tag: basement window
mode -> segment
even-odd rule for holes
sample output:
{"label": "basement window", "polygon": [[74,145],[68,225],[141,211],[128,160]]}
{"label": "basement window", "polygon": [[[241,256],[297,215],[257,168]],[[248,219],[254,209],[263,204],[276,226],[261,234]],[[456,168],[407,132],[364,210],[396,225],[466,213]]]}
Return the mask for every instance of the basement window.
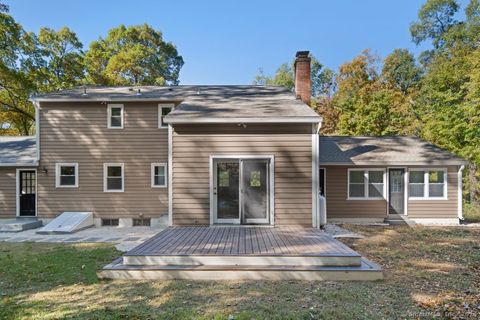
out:
{"label": "basement window", "polygon": [[151,226],[151,219],[149,218],[134,218],[132,222],[133,227],[144,226]]}
{"label": "basement window", "polygon": [[119,226],[119,219],[102,219],[101,222],[102,226]]}

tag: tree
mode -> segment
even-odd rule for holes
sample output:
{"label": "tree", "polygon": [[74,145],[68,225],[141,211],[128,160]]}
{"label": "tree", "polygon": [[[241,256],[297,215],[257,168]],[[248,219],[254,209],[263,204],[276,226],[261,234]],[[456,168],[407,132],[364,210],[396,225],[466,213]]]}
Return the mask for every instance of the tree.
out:
{"label": "tree", "polygon": [[371,54],[368,49],[351,61],[340,66],[337,78],[337,88],[333,100],[333,104],[339,115],[336,133],[350,135],[381,135],[406,134],[413,131],[414,117],[411,104],[407,95],[389,82],[382,79],[389,76],[379,73],[378,58]]}
{"label": "tree", "polygon": [[443,44],[445,39],[444,38],[445,33],[450,30],[450,28],[458,23],[454,18],[455,15],[459,8],[458,3],[454,0],[428,0],[421,8],[418,15],[419,21],[412,23],[410,27],[410,32],[413,40],[417,45],[426,40],[431,38],[434,48],[439,49]]}
{"label": "tree", "polygon": [[34,35],[25,32],[20,24],[17,23],[8,13],[8,6],[2,4],[0,7],[0,128],[2,133],[15,134],[31,134],[32,124],[35,119],[32,105],[28,102],[29,92],[32,88],[31,83],[19,66],[28,60],[34,46],[35,40]]}
{"label": "tree", "polygon": [[184,63],[175,46],[171,43],[164,41],[161,33],[145,23],[144,25],[126,27],[122,25],[109,31],[107,37],[92,42],[85,58],[87,69],[87,82],[92,84],[105,85],[178,85],[179,72]]}
{"label": "tree", "polygon": [[424,39],[431,38],[436,45],[429,55],[429,60],[425,67],[425,71],[421,81],[421,88],[417,95],[415,103],[418,107],[418,114],[423,125],[419,134],[427,140],[462,156],[470,161],[468,178],[465,184],[470,190],[469,197],[470,201],[478,201],[480,197],[479,187],[480,167],[480,110],[477,103],[480,102],[478,88],[480,84],[479,48],[480,40],[480,6],[478,0],[471,0],[465,9],[465,19],[458,21],[453,20],[453,15],[460,8],[451,1],[437,1],[429,0],[424,7],[434,8],[433,4],[444,3],[431,10],[431,14],[436,13],[442,23],[428,29],[432,32],[426,33]]}
{"label": "tree", "polygon": [[36,91],[41,92],[45,92],[54,91],[71,87],[80,84],[84,77],[84,66],[83,59],[82,44],[78,39],[75,33],[65,26],[57,31],[47,28],[41,28],[38,37],[37,44],[38,58],[34,64],[28,66],[27,70],[32,80],[36,85]]}
{"label": "tree", "polygon": [[294,78],[293,67],[287,63],[283,63],[276,71],[273,77],[265,75],[262,69],[260,69],[259,74],[255,77],[254,84],[261,85],[265,85],[282,86],[290,90],[294,89],[295,82]]}
{"label": "tree", "polygon": [[410,91],[418,86],[421,76],[421,70],[416,64],[415,57],[407,49],[395,49],[390,55],[385,58],[382,70],[382,77],[391,87],[399,90],[406,95]]}
{"label": "tree", "polygon": [[2,133],[29,135],[33,133],[34,128],[35,114],[33,106],[29,99],[32,94],[57,90],[70,87],[79,84],[84,76],[82,45],[74,33],[66,27],[57,31],[47,28],[42,28],[38,36],[33,33],[26,32],[8,13],[8,7],[0,5],[0,57],[0,129]]}

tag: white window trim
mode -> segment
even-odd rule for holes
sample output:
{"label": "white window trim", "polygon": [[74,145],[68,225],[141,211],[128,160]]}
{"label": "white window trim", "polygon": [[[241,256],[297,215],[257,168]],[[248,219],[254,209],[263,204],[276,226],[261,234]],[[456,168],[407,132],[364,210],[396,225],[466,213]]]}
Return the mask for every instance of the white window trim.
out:
{"label": "white window trim", "polygon": [[[168,184],[168,167],[167,163],[151,163],[151,188],[167,188]],[[158,166],[163,166],[164,168],[164,173],[165,181],[163,185],[155,185],[154,180],[155,182],[155,175],[154,177],[155,170],[153,169]]]}
{"label": "white window trim", "polygon": [[[124,167],[124,163],[104,163],[104,171],[103,175],[104,185],[104,192],[109,192],[113,193],[118,192],[124,192],[125,176]],[[121,167],[122,187],[120,190],[108,190],[107,187],[107,181],[108,167],[110,167],[111,166],[119,166]]]}
{"label": "white window trim", "polygon": [[[385,168],[348,168],[347,177],[347,200],[386,200],[386,172],[387,172]],[[383,173],[382,178],[383,176],[383,184],[382,197],[368,197],[368,187],[369,183],[368,179],[368,172],[370,171],[382,171]],[[364,173],[364,194],[367,196],[361,197],[351,197],[350,194],[350,172],[353,171],[359,171]]]}
{"label": "white window trim", "polygon": [[[122,104],[108,104],[107,107],[107,128],[110,129],[123,129],[124,127],[124,105]],[[121,110],[121,125],[120,127],[116,127],[111,125],[112,109],[113,108],[120,108]]]}
{"label": "white window trim", "polygon": [[[78,188],[79,173],[78,170],[78,163],[56,163],[56,188]],[[60,181],[61,173],[61,167],[63,167],[64,166],[71,166],[75,167],[75,184],[73,185],[61,185],[61,179]]]}
{"label": "white window trim", "polygon": [[[445,168],[411,168],[410,167],[409,172],[416,171],[424,171],[424,196],[422,197],[411,197],[408,193],[408,200],[422,200],[420,201],[427,200],[431,200],[429,201],[436,200],[448,200],[448,170]],[[441,197],[430,196],[429,193],[429,184],[430,186],[429,177],[429,172],[431,171],[443,171],[444,177],[444,189],[443,196]],[[410,185],[410,181],[408,179],[408,185]]]}
{"label": "white window trim", "polygon": [[166,129],[168,128],[168,124],[163,125],[165,126],[160,125],[162,124],[162,112],[164,108],[170,108],[172,112],[174,108],[174,104],[172,103],[161,103],[163,104],[158,104],[158,120],[157,118],[158,124],[158,128],[161,129]]}

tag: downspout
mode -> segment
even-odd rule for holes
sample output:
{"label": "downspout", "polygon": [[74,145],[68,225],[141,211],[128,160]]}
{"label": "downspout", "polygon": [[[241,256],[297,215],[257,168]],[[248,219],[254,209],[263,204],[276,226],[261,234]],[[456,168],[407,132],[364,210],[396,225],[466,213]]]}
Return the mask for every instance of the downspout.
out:
{"label": "downspout", "polygon": [[168,166],[167,170],[168,176],[168,225],[171,226],[173,225],[173,169],[173,130],[172,126],[169,122],[168,125]]}
{"label": "downspout", "polygon": [[36,150],[36,165],[39,165],[40,161],[40,102],[32,100],[35,110],[35,130]]}
{"label": "downspout", "polygon": [[[317,182],[317,225],[319,228],[323,228],[326,224],[327,222],[326,209],[326,199],[322,196],[320,195],[319,180]],[[323,117],[318,124],[317,129],[317,136],[316,163],[317,169],[316,167],[318,179],[319,178],[320,178],[318,173],[320,168],[319,157],[320,153],[319,142],[319,137],[320,131],[322,127],[323,121]]]}
{"label": "downspout", "polygon": [[461,165],[459,168],[457,175],[458,183],[458,191],[457,189],[458,194],[457,198],[458,204],[458,212],[457,212],[459,220],[464,220],[463,213],[463,171],[465,167],[464,165]]}

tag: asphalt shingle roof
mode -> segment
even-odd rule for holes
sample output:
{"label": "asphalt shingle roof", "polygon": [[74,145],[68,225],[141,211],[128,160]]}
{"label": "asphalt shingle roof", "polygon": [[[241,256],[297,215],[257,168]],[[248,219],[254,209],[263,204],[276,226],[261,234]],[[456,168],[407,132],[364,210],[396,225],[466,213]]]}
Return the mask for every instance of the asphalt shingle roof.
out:
{"label": "asphalt shingle roof", "polygon": [[13,164],[26,165],[30,165],[35,164],[37,160],[37,156],[36,141],[35,137],[27,136],[0,136],[0,164],[5,165]]}
{"label": "asphalt shingle roof", "polygon": [[38,102],[98,101],[115,101],[119,102],[138,101],[170,101],[179,103],[173,112],[164,118],[166,123],[184,123],[201,122],[205,123],[220,122],[306,122],[315,123],[321,121],[321,117],[299,99],[291,92],[283,87],[273,86],[239,85],[182,85],[180,86],[153,86],[131,87],[96,87],[86,88],[80,87],[36,96],[31,99]]}
{"label": "asphalt shingle roof", "polygon": [[321,136],[319,140],[320,156],[320,164],[343,165],[459,165],[468,163],[466,160],[421,139],[417,137],[409,136],[362,137],[340,136]]}

